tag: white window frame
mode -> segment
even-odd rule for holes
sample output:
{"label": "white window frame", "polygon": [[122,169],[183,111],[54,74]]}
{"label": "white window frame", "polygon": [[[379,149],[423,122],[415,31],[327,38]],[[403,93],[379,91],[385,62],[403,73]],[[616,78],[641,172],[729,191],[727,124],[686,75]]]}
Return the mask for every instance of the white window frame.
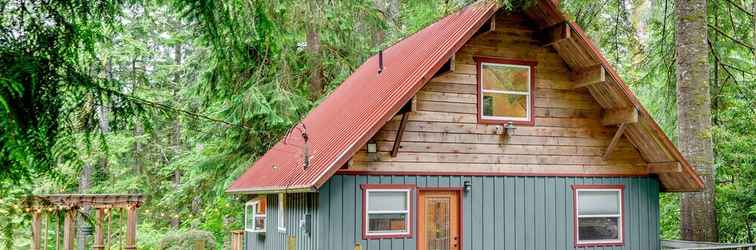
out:
{"label": "white window frame", "polygon": [[[364,228],[366,236],[409,236],[411,233],[411,195],[412,189],[408,188],[394,189],[369,188],[364,191],[365,192],[365,223]],[[384,211],[370,211],[369,209],[370,193],[375,192],[403,192],[406,194],[407,210],[393,211],[388,210]],[[406,226],[404,231],[383,231],[377,232],[369,230],[370,214],[397,214],[399,213],[404,213]]]}
{"label": "white window frame", "polygon": [[[531,82],[532,80],[532,66],[528,65],[511,64],[501,63],[481,62],[479,72],[480,72],[479,97],[479,111],[481,119],[488,120],[515,121],[530,121],[532,114],[532,109],[533,109],[531,100],[532,96]],[[494,66],[503,66],[528,69],[527,89],[527,92],[517,91],[489,90],[484,88],[483,85],[484,79],[483,68],[485,65]],[[521,95],[526,95],[526,117],[523,118],[519,117],[495,116],[488,116],[484,115],[484,93],[510,94]]]}
{"label": "white window frame", "polygon": [[286,232],[286,225],[285,221],[286,217],[286,194],[284,193],[279,193],[278,196],[278,211],[277,215],[278,219],[278,223],[277,228],[279,232]]}
{"label": "white window frame", "polygon": [[[575,223],[575,238],[577,245],[611,244],[624,244],[624,224],[623,226],[624,219],[623,217],[624,213],[623,188],[575,188],[575,214],[576,218]],[[619,205],[618,203],[619,209],[618,214],[581,215],[579,213],[580,202],[579,196],[581,192],[599,192],[602,191],[604,192],[609,191],[617,192]],[[580,220],[582,218],[617,218],[618,222],[618,239],[614,240],[580,240],[579,230]]]}
{"label": "white window frame", "polygon": [[[261,199],[265,199],[265,197],[261,198],[257,198],[249,201],[245,204],[245,231],[252,233],[261,233],[266,231],[267,221],[267,205],[266,208],[266,213],[261,215],[256,213],[260,204]],[[257,217],[262,217],[264,221],[262,229],[255,230],[255,222]],[[248,217],[250,213],[249,212],[250,207],[253,207],[252,214],[252,226],[246,224],[249,222]]]}

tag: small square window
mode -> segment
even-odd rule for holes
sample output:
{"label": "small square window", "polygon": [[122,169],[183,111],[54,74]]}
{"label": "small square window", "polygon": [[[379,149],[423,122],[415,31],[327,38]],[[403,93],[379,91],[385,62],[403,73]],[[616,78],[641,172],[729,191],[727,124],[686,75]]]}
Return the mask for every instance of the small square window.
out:
{"label": "small square window", "polygon": [[503,123],[512,122],[516,124],[532,124],[534,120],[533,117],[533,105],[534,71],[535,63],[501,59],[491,58],[476,57],[479,87],[478,92],[478,117],[481,122],[492,123]]}
{"label": "small square window", "polygon": [[622,245],[623,241],[623,206],[622,200],[623,194],[623,186],[586,185],[574,186],[575,204],[575,214],[576,218],[575,233],[576,246]]}
{"label": "small square window", "polygon": [[406,237],[410,236],[411,216],[411,199],[412,187],[402,187],[386,186],[384,187],[380,186],[364,187],[364,198],[364,234],[365,238],[389,238]]}
{"label": "small square window", "polygon": [[249,232],[257,233],[261,232],[265,232],[267,203],[265,197],[263,197],[247,202],[245,205],[245,230]]}

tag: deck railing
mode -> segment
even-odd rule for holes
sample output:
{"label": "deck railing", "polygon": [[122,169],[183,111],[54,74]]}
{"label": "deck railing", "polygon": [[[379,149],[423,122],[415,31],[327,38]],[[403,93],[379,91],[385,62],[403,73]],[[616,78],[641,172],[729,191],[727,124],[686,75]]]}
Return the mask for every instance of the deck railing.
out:
{"label": "deck railing", "polygon": [[690,241],[674,240],[662,240],[662,249],[689,250],[756,250],[756,243],[742,244],[725,243],[705,242]]}

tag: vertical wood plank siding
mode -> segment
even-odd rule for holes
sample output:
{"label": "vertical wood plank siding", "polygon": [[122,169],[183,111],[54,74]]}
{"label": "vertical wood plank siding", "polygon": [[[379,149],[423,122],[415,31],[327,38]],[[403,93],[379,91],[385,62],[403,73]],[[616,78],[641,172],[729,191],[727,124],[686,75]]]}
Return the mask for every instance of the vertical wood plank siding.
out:
{"label": "vertical wood plank siding", "polygon": [[[463,194],[462,214],[463,250],[493,250],[594,249],[608,250],[612,249],[647,250],[660,249],[660,240],[658,234],[658,205],[659,183],[655,177],[604,178],[582,177],[528,177],[498,176],[494,177],[468,176],[370,176],[336,175],[319,190],[318,229],[322,239],[318,241],[318,250],[353,250],[356,242],[360,243],[363,250],[416,250],[416,223],[413,223],[413,236],[409,239],[392,239],[362,240],[362,205],[360,184],[415,184],[419,187],[461,187],[465,181],[472,181],[472,190]],[[575,248],[573,240],[573,184],[625,184],[624,206],[625,212],[625,244],[621,247]],[[286,249],[282,248],[251,248],[256,249]],[[413,213],[418,209],[413,207]]]}
{"label": "vertical wood plank siding", "polygon": [[[294,236],[296,240],[296,250],[313,250],[317,249],[317,244],[319,233],[324,231],[319,230],[318,220],[319,216],[318,211],[329,211],[327,204],[324,209],[317,209],[319,202],[317,193],[292,193],[286,195],[287,205],[286,232],[280,232],[278,229],[278,205],[280,204],[276,194],[267,195],[267,200],[266,233],[246,233],[246,250],[286,250],[289,236]],[[308,212],[312,217],[311,235],[307,235],[304,229],[300,227],[300,223]]]}

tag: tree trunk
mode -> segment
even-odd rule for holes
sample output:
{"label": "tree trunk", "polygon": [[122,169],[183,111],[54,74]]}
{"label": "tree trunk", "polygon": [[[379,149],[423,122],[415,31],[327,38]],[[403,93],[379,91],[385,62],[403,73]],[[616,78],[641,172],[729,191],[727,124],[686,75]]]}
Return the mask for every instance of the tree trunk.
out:
{"label": "tree trunk", "polygon": [[[134,126],[133,137],[135,138],[134,143],[133,158],[133,167],[132,167],[134,174],[141,175],[143,161],[142,160],[142,148],[143,146],[140,141],[141,138],[144,133],[144,127],[139,119],[134,119]],[[135,95],[139,84],[137,75],[136,70],[136,55],[132,60],[131,64],[132,86],[130,94]]]}
{"label": "tree trunk", "polygon": [[677,60],[677,111],[679,147],[683,155],[696,169],[698,173],[702,178],[705,186],[703,192],[689,193],[683,193],[681,199],[681,238],[684,240],[717,242],[717,228],[715,208],[714,185],[714,174],[712,140],[711,102],[709,84],[706,7],[706,0],[677,0],[676,56]]}
{"label": "tree trunk", "polygon": [[320,7],[318,1],[312,0],[308,2],[309,13],[310,17],[306,27],[307,31],[307,52],[309,55],[311,68],[310,73],[309,85],[310,87],[310,96],[312,100],[318,99],[322,94],[324,88],[322,68],[321,48],[321,44],[319,31],[320,15]]}
{"label": "tree trunk", "polygon": [[[173,150],[172,157],[172,163],[177,159],[180,154],[181,148],[181,125],[180,120],[177,116],[173,121],[172,128],[172,142],[171,142]],[[174,78],[174,82],[173,97],[174,103],[179,103],[178,101],[179,95],[181,76],[180,72],[176,72]],[[182,62],[182,51],[181,44],[177,44],[174,49],[175,55],[175,65],[180,66]],[[177,191],[180,187],[181,181],[181,172],[177,167],[173,173],[173,183]],[[175,229],[179,228],[180,222],[178,216],[181,209],[177,206],[176,216],[172,217],[171,222],[172,227]]]}
{"label": "tree trunk", "polygon": [[[399,0],[374,0],[374,4],[376,8],[382,15],[389,32],[394,32],[398,33],[401,28],[399,22],[400,4]],[[387,30],[377,30],[374,34],[374,46],[380,46],[385,40]]]}

